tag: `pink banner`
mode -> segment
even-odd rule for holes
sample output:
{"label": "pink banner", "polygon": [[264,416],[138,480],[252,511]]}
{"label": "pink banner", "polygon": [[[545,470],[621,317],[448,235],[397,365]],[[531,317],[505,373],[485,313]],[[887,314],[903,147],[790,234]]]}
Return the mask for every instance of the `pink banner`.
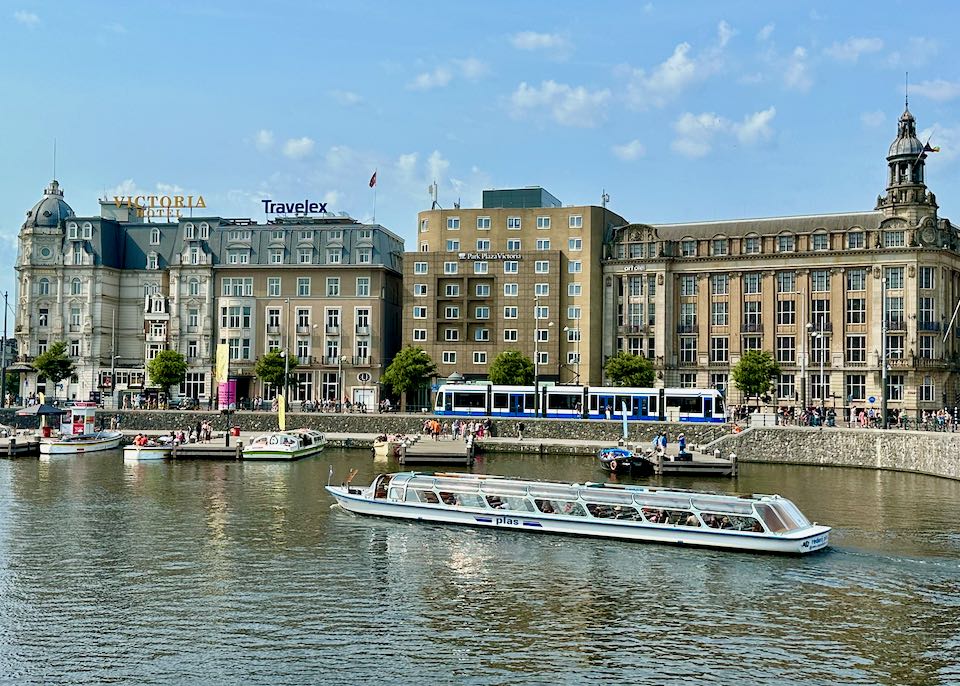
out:
{"label": "pink banner", "polygon": [[218,383],[218,409],[236,409],[236,379]]}

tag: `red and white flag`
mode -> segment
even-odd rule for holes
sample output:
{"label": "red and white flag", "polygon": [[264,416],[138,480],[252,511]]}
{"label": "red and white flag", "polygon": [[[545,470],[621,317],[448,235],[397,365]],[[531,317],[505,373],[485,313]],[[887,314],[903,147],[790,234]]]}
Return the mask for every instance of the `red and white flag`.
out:
{"label": "red and white flag", "polygon": [[375,171],[371,177],[369,183],[369,187],[373,188],[376,184],[377,180],[377,172]]}

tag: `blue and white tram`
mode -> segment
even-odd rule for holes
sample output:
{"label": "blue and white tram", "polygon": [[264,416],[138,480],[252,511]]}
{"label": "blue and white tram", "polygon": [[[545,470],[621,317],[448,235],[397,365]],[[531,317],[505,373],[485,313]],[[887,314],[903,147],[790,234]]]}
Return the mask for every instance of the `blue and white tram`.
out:
{"label": "blue and white tram", "polygon": [[[699,422],[722,423],[725,419],[722,395],[715,389],[680,389],[576,386],[572,385],[544,385],[539,387],[541,416],[552,418],[572,418],[605,419],[620,419],[625,406],[628,420],[639,421],[665,421],[674,417],[680,422]],[[457,416],[536,417],[535,389],[531,386],[512,386],[467,383],[463,384],[444,384],[439,387],[435,399],[435,414]]]}

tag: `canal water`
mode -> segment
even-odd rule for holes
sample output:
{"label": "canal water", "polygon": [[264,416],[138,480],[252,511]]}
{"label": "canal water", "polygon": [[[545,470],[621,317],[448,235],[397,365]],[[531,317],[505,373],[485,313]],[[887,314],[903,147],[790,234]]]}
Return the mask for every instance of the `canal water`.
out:
{"label": "canal water", "polygon": [[[780,493],[793,499],[810,518],[834,526],[831,550],[810,557],[792,558],[388,521],[345,514],[322,490],[331,465],[338,481],[351,466],[360,469],[355,484],[368,483],[376,469],[368,452],[332,450],[317,458],[295,463],[124,463],[119,452],[49,460],[0,460],[0,683],[291,684],[321,683],[346,684],[960,684],[960,483],[925,476],[854,470],[745,464],[737,481],[648,480],[691,488]],[[491,456],[476,464],[475,471],[580,482],[604,477],[590,458]]]}

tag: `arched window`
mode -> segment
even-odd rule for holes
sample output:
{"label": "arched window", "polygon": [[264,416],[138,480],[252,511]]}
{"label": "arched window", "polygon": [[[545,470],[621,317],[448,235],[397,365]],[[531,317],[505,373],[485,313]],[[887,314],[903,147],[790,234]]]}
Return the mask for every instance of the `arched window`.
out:
{"label": "arched window", "polygon": [[39,295],[50,295],[50,283],[49,279],[45,278],[40,278],[38,285],[38,289]]}
{"label": "arched window", "polygon": [[160,245],[160,232],[159,228],[151,228],[150,239],[150,245]]}
{"label": "arched window", "polygon": [[820,230],[813,233],[811,240],[811,250],[825,250],[829,249],[829,236],[826,231]]}
{"label": "arched window", "polygon": [[200,284],[199,279],[195,278],[190,278],[188,285],[188,292],[190,296],[200,296]]}
{"label": "arched window", "polygon": [[71,283],[71,295],[81,295],[81,280],[78,278],[74,278]]}
{"label": "arched window", "polygon": [[759,235],[755,234],[748,234],[743,240],[743,254],[759,254],[761,251],[761,239]]}

